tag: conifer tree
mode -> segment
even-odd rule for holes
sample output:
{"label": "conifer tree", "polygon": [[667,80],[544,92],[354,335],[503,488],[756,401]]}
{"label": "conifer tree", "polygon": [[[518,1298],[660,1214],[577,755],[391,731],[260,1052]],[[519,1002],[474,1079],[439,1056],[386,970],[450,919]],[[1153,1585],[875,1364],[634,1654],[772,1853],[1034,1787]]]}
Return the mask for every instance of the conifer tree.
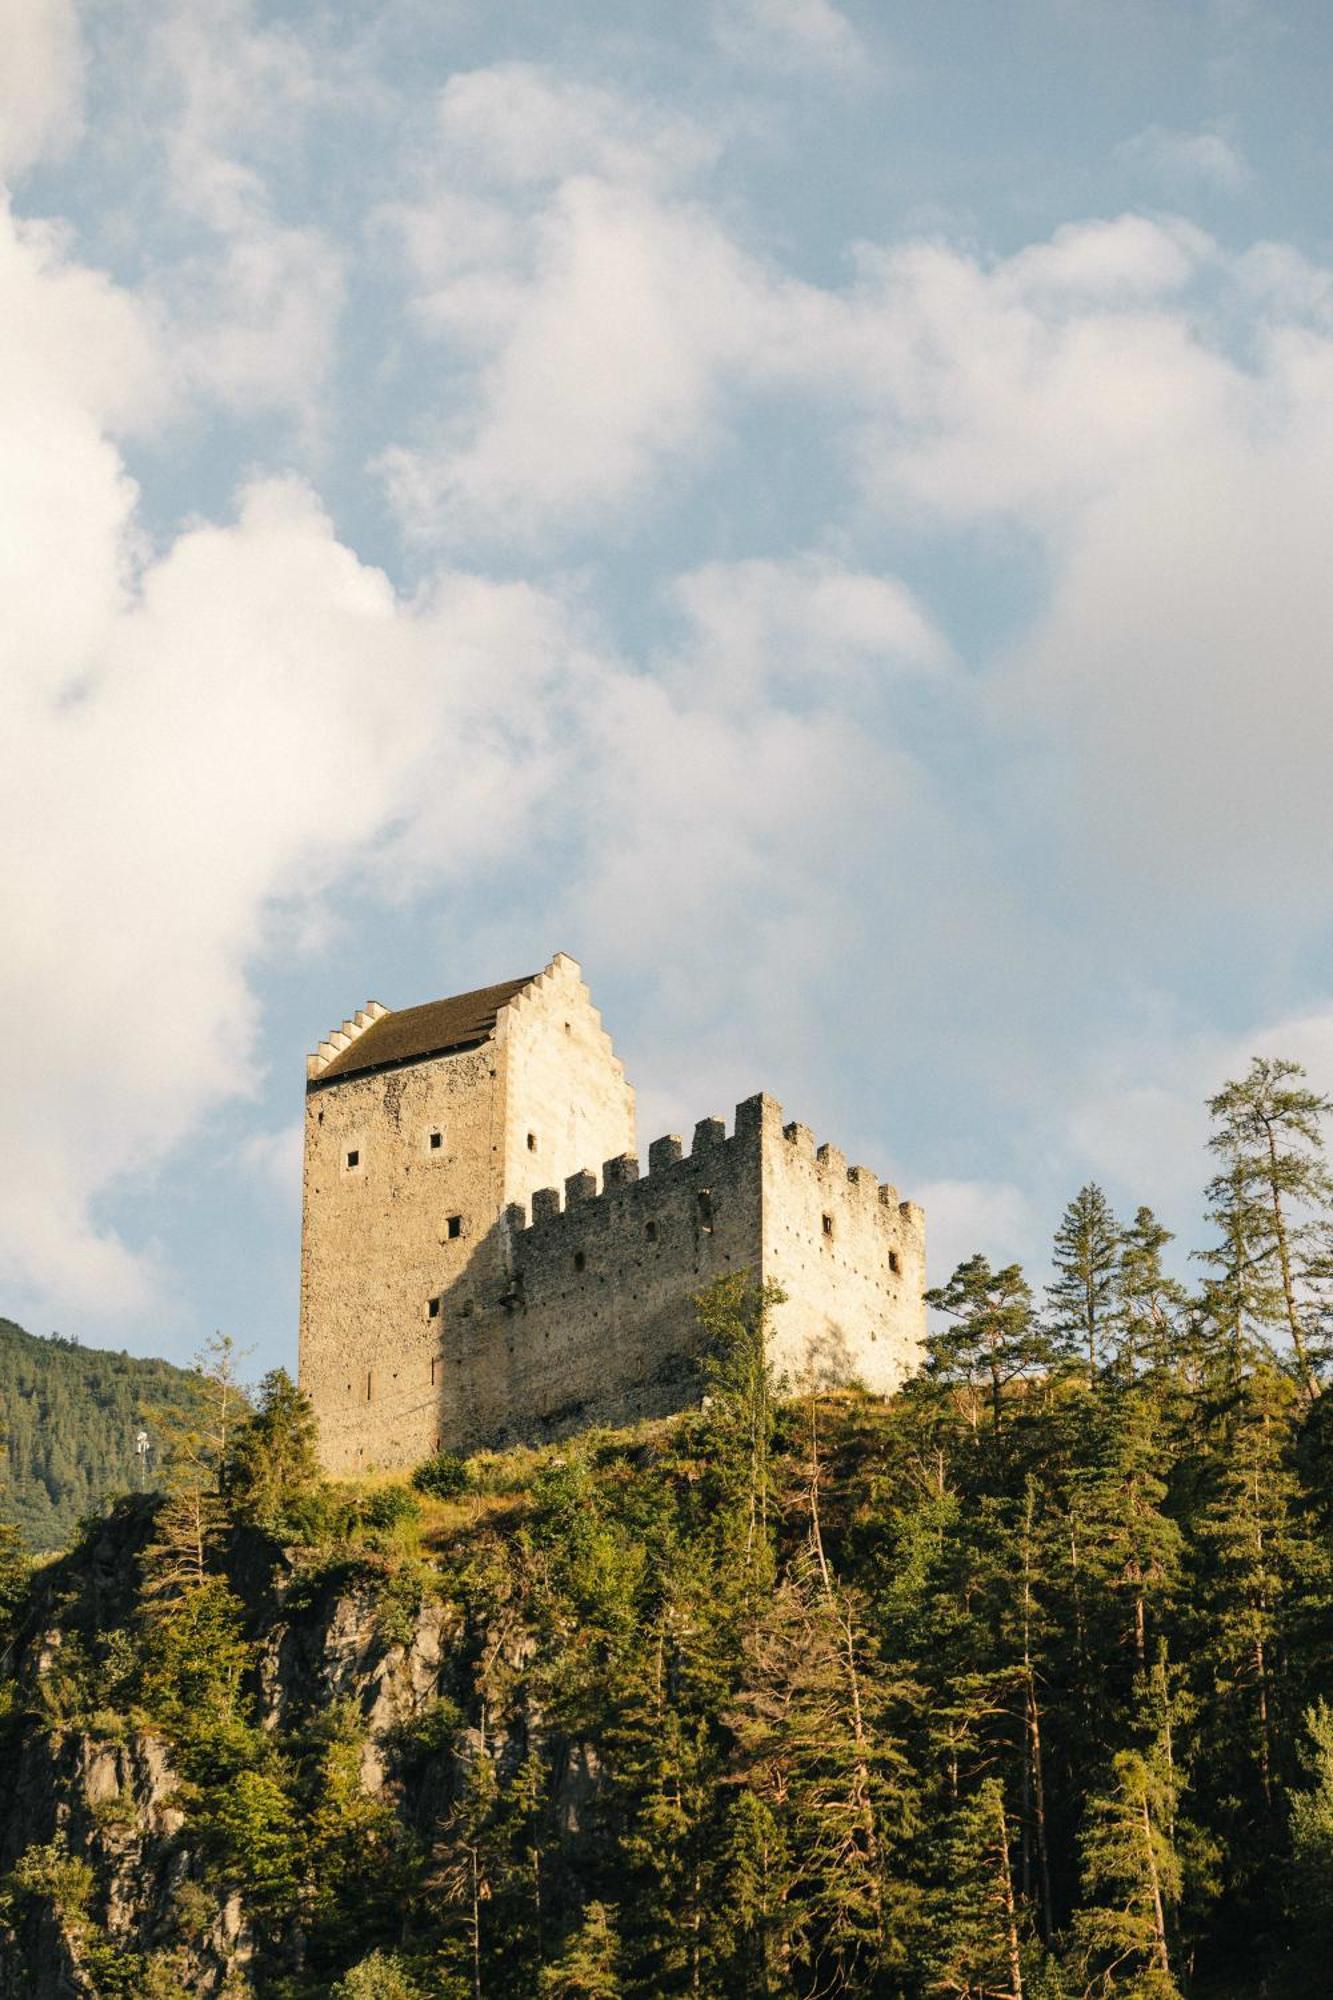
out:
{"label": "conifer tree", "polygon": [[542,2000],[619,2000],[624,1991],[618,1971],[619,1946],[614,1909],[602,1901],[589,1902],[576,1929],[572,1932],[556,1960],[541,1972],[538,1989]]}
{"label": "conifer tree", "polygon": [[1132,1224],[1122,1234],[1116,1280],[1115,1334],[1122,1375],[1131,1378],[1142,1368],[1162,1369],[1174,1365],[1178,1355],[1180,1331],[1188,1303],[1186,1288],[1164,1271],[1162,1259],[1166,1247],[1175,1239],[1147,1206],[1138,1207]]}
{"label": "conifer tree", "polygon": [[1322,1344],[1320,1326],[1330,1274],[1330,1225],[1333,1220],[1333,1180],[1324,1161],[1323,1121],[1333,1109],[1333,1100],[1303,1087],[1303,1066],[1289,1060],[1255,1057],[1245,1078],[1229,1082],[1208,1103],[1216,1128],[1209,1146],[1225,1161],[1225,1177],[1234,1180],[1235,1198],[1244,1197],[1250,1219],[1250,1255],[1271,1264],[1278,1302],[1271,1315],[1289,1337],[1296,1376],[1308,1396],[1317,1395]]}
{"label": "conifer tree", "polygon": [[1118,1225],[1102,1188],[1088,1183],[1067,1206],[1055,1238],[1052,1261],[1058,1277],[1046,1290],[1051,1327],[1061,1347],[1084,1356],[1089,1386],[1094,1383],[1107,1351],[1115,1342],[1121,1238]]}
{"label": "conifer tree", "polygon": [[1182,1889],[1179,1861],[1167,1832],[1175,1806],[1175,1782],[1159,1754],[1125,1750],[1113,1757],[1109,1786],[1091,1799],[1080,1845],[1084,1899],[1073,1923],[1073,1944],[1091,1993],[1116,2000],[1180,2000],[1172,1969],[1168,1926]]}
{"label": "conifer tree", "polygon": [[1036,1322],[1031,1289],[1016,1264],[993,1272],[987,1259],[979,1254],[959,1265],[946,1285],[926,1292],[927,1305],[954,1321],[952,1325],[927,1334],[927,1375],[962,1392],[962,1406],[974,1429],[979,1424],[982,1399],[988,1402],[992,1430],[997,1437],[1004,1424],[1006,1390],[1016,1381],[1030,1375],[1051,1358],[1050,1342]]}
{"label": "conifer tree", "polygon": [[938,1858],[936,1883],[927,1901],[927,1925],[923,1955],[927,1994],[949,2000],[1024,2000],[1019,1913],[1011,1870],[1009,1825],[1002,1784],[989,1776],[950,1818]]}
{"label": "conifer tree", "polygon": [[1327,1969],[1327,1954],[1333,1946],[1333,1710],[1322,1696],[1304,1715],[1308,1743],[1301,1757],[1310,1785],[1293,1793],[1289,1810],[1292,1862],[1289,1902],[1298,1927],[1298,1954],[1311,1969]]}
{"label": "conifer tree", "polygon": [[316,1444],[317,1426],[310,1402],[283,1368],[267,1373],[260,1385],[258,1408],[233,1432],[226,1459],[225,1484],[229,1504],[238,1517],[267,1529],[280,1529],[288,1513],[316,1492],[322,1482]]}

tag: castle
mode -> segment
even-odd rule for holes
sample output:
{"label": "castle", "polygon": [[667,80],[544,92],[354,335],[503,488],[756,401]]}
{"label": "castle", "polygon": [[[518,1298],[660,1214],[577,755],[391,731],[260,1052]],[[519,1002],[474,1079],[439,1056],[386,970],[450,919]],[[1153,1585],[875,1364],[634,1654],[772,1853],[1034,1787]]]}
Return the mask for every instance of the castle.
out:
{"label": "castle", "polygon": [[677,1136],[653,1141],[641,1176],[635,1137],[634,1096],[574,960],[561,953],[539,974],[400,1012],[371,1003],[323,1042],[307,1062],[299,1377],[319,1420],[322,1453],[330,1472],[407,1468],[436,1451],[545,1440],[588,1425],[670,1413],[698,1399],[696,1294],[724,1272],[776,1281],[788,1297],[773,1318],[773,1361],[795,1379],[809,1368],[888,1393],[914,1368],[924,1330],[924,1213],[795,1123],[766,1095],[739,1104],[731,1137],[718,1117],[699,1121],[688,1154]]}

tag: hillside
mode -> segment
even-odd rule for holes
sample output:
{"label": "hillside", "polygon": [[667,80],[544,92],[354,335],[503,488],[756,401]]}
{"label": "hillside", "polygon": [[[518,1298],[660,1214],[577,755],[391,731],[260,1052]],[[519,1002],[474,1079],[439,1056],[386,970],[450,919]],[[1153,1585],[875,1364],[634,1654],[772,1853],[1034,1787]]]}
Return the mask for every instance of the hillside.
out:
{"label": "hillside", "polygon": [[1304,2000],[1322,1990],[1333,1929],[1333,1636],[1333,1397],[1310,1397],[1265,1355],[1170,1314],[1133,1328],[1135,1356],[1094,1371],[1034,1346],[993,1395],[994,1314],[933,1343],[928,1371],[887,1403],[852,1390],[783,1400],[765,1373],[760,1319],[731,1282],[706,1302],[716,1348],[707,1409],[636,1429],[422,1468],[416,1485],[321,1482],[308,1407],[284,1377],[268,1378],[258,1413],[232,1434],[218,1490],[127,1497],[61,1561],[0,1589],[13,1641],[0,1667],[0,1760],[15,1778],[0,1806],[0,2000],[183,2000],[187,1993],[300,2000],[826,2000]]}
{"label": "hillside", "polygon": [[0,1424],[8,1455],[0,1463],[0,1495],[32,1551],[52,1551],[67,1546],[81,1517],[100,1506],[110,1495],[133,1488],[140,1479],[134,1437],[158,1408],[187,1409],[198,1397],[198,1377],[163,1360],[135,1358],[123,1352],[85,1348],[59,1337],[37,1338],[9,1320],[0,1319]]}

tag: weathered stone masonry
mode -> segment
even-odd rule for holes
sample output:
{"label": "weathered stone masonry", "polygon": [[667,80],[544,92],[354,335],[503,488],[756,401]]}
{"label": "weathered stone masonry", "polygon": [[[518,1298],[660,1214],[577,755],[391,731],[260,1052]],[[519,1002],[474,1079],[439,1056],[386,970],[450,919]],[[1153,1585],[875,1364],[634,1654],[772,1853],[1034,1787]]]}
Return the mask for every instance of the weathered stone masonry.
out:
{"label": "weathered stone masonry", "polygon": [[675,1136],[653,1142],[644,1175],[634,1149],[632,1095],[573,961],[561,954],[537,978],[398,1015],[368,1008],[312,1057],[308,1084],[300,1379],[316,1405],[325,1460],[333,1471],[412,1465],[441,1445],[467,1449],[670,1412],[697,1398],[695,1294],[720,1273],[739,1270],[778,1281],[788,1297],[774,1321],[774,1361],[793,1378],[810,1368],[887,1393],[914,1367],[924,1326],[924,1219],[922,1211],[814,1137],[763,1095],[738,1105],[731,1136],[719,1118],[700,1121],[688,1152]]}

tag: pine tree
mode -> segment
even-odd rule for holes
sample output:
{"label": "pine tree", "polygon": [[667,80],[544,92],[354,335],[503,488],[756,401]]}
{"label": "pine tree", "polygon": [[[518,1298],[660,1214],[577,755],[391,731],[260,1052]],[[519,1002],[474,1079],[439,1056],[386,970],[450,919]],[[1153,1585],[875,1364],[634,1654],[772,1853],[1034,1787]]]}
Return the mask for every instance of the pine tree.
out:
{"label": "pine tree", "polygon": [[993,1273],[986,1257],[978,1254],[957,1267],[947,1284],[925,1293],[927,1305],[952,1319],[954,1325],[927,1334],[927,1376],[961,1391],[964,1412],[975,1429],[983,1397],[988,1401],[992,1430],[998,1437],[1004,1422],[1006,1392],[1013,1383],[1032,1374],[1051,1360],[1051,1343],[1036,1322],[1031,1289],[1016,1264]]}
{"label": "pine tree", "polygon": [[595,1900],[587,1905],[579,1925],[570,1935],[557,1959],[541,1972],[538,1989],[542,2000],[621,2000],[623,1989],[618,1970],[619,1946],[613,1907]]}
{"label": "pine tree", "polygon": [[1001,1781],[989,1776],[949,1819],[938,1858],[936,1883],[927,1900],[927,1924],[923,1956],[926,1994],[949,2000],[1024,2000],[1020,1927],[1010,1859],[1010,1830]]}
{"label": "pine tree", "polygon": [[1322,1122],[1333,1110],[1333,1100],[1302,1087],[1305,1069],[1290,1060],[1255,1057],[1245,1078],[1227,1083],[1208,1103],[1216,1128],[1209,1146],[1227,1163],[1224,1178],[1233,1177],[1236,1198],[1245,1197],[1252,1220],[1249,1254],[1271,1264],[1279,1300],[1271,1316],[1289,1336],[1296,1375],[1308,1397],[1316,1396],[1322,1347],[1320,1327],[1327,1305],[1333,1211],[1333,1179],[1324,1163]]}
{"label": "pine tree", "polygon": [[310,1401],[282,1368],[266,1374],[260,1386],[258,1407],[232,1434],[226,1457],[225,1486],[229,1506],[239,1518],[271,1530],[280,1529],[289,1515],[319,1491],[322,1480],[316,1445],[317,1427]]}
{"label": "pine tree", "polygon": [[1182,1892],[1179,1862],[1167,1830],[1175,1810],[1176,1782],[1159,1755],[1126,1750],[1113,1757],[1109,1788],[1090,1799],[1084,1833],[1080,1842],[1084,1899],[1072,1926],[1073,1947],[1091,1994],[1122,2000],[1180,2000],[1171,1965],[1168,1925]]}
{"label": "pine tree", "polygon": [[1088,1384],[1093,1385],[1107,1349],[1115,1343],[1121,1239],[1118,1224],[1102,1189],[1093,1183],[1085,1186],[1067,1207],[1055,1237],[1052,1261],[1058,1277],[1046,1290],[1052,1330],[1062,1347],[1085,1356]]}
{"label": "pine tree", "polygon": [[750,1588],[762,1591],[769,1577],[768,1515],[771,1490],[771,1449],[775,1384],[768,1352],[772,1313],[786,1298],[780,1287],[770,1282],[757,1287],[745,1272],[723,1276],[695,1299],[697,1317],[706,1341],[704,1372],[714,1407],[714,1421],[710,1428],[731,1444],[739,1459],[746,1502],[745,1561],[756,1569]]}
{"label": "pine tree", "polygon": [[1292,1861],[1289,1902],[1297,1926],[1298,1949],[1302,1960],[1313,1968],[1327,1968],[1327,1954],[1333,1946],[1333,1708],[1321,1697],[1304,1715],[1308,1744],[1302,1757],[1310,1785],[1292,1794],[1290,1809],[1290,1828]]}
{"label": "pine tree", "polygon": [[1181,1328],[1189,1301],[1185,1288],[1163,1270],[1162,1255],[1174,1238],[1147,1206],[1138,1207],[1133,1223],[1122,1234],[1116,1281],[1115,1334],[1121,1373],[1131,1379],[1141,1368],[1160,1369],[1174,1367],[1179,1354]]}

